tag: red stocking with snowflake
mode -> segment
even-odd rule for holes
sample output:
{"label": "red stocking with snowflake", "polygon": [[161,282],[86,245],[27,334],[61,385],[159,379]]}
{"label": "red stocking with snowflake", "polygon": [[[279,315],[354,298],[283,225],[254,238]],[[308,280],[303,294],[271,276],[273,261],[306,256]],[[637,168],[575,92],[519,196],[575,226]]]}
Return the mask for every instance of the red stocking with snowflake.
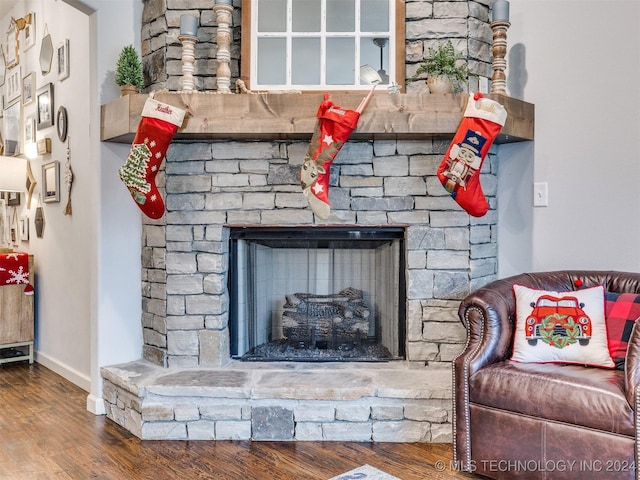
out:
{"label": "red stocking with snowflake", "polygon": [[118,171],[119,176],[129,190],[133,199],[144,214],[153,219],[161,218],[165,210],[164,202],[156,184],[155,179],[170,143],[176,131],[181,125],[184,118],[185,112],[179,108],[148,98],[145,103],[142,113],[142,117],[125,164]]}
{"label": "red stocking with snowflake", "polygon": [[482,98],[482,94],[476,92],[475,96],[470,94],[463,118],[451,143],[437,171],[437,176],[442,184],[460,206],[473,216],[478,217],[485,215],[489,207],[479,181],[480,171],[487,153],[506,120],[506,110],[497,102],[486,98]]}
{"label": "red stocking with snowflake", "polygon": [[328,197],[329,189],[330,168],[334,159],[357,125],[364,104],[359,107],[360,111],[344,109],[333,104],[326,92],[324,98],[317,112],[318,121],[300,172],[301,187],[310,207],[317,216],[322,219],[327,219],[330,214],[330,206]]}

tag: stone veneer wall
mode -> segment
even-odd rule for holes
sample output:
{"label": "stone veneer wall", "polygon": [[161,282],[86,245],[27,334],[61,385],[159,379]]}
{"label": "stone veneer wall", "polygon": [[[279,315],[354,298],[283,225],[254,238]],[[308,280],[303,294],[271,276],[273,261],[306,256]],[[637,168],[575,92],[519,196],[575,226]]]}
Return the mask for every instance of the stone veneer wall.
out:
{"label": "stone veneer wall", "polygon": [[[199,17],[198,41],[195,52],[194,79],[196,89],[200,91],[213,91],[216,87],[216,17],[212,8],[215,0],[145,0],[142,21],[142,56],[145,84],[148,91],[162,89],[176,91],[181,89],[182,67],[181,59],[182,48],[178,39],[181,14],[189,14]],[[428,48],[436,45],[438,41],[449,39],[466,60],[471,71],[479,76],[470,78],[469,86],[472,91],[478,90],[479,77],[489,79],[491,75],[491,54],[492,32],[489,25],[489,7],[494,0],[460,0],[456,1],[426,0],[407,0],[405,4],[406,16],[405,52],[406,68],[406,78],[411,78],[415,73],[421,60],[428,54]],[[240,76],[241,0],[234,0],[230,70],[232,77],[232,87]],[[427,91],[425,81],[407,84],[407,93],[419,93]]]}
{"label": "stone veneer wall", "polygon": [[[159,222],[150,222],[144,227],[143,280],[144,358],[160,365],[220,365],[229,341],[217,333],[226,331],[226,224],[314,224],[314,219],[298,187],[297,172],[306,148],[306,143],[268,142],[218,142],[188,145],[174,144],[167,158],[167,216]],[[416,310],[426,309],[424,317],[456,323],[455,300],[496,273],[495,211],[480,220],[470,219],[445,195],[434,174],[448,141],[350,142],[338,158],[347,162],[331,192],[332,208],[339,212],[329,220],[336,223],[385,224],[405,223],[412,226],[408,229],[409,289],[409,316],[417,317]],[[177,40],[181,14],[197,15],[200,19],[194,76],[197,91],[215,90],[216,22],[212,0],[145,0],[142,22],[142,54],[147,90],[181,89],[181,43]],[[465,56],[471,71],[485,78],[491,77],[491,30],[489,24],[489,0],[470,1],[406,0],[406,77],[411,78],[430,46],[449,38]],[[408,358],[449,361],[461,334],[442,331],[443,342],[423,330],[419,323],[407,325]],[[239,77],[241,0],[234,0],[231,55],[232,82]],[[496,194],[495,159],[488,157],[482,182],[489,195]],[[425,82],[419,81],[407,84],[408,92],[425,92]],[[478,90],[478,76],[469,80],[471,90]],[[420,309],[414,301],[422,298]]]}
{"label": "stone veneer wall", "polygon": [[496,215],[497,161],[491,152],[487,157],[480,180],[492,208],[483,218],[472,218],[456,204],[440,184],[435,172],[448,145],[448,140],[349,141],[333,163],[330,196],[332,214],[327,222],[317,221],[308,205],[299,185],[299,172],[308,142],[238,142],[172,143],[166,161],[166,215],[159,221],[145,219],[143,257],[143,300],[144,358],[158,365],[172,367],[222,366],[229,362],[227,270],[228,266],[228,225],[308,225],[325,223],[351,225],[407,225],[407,360],[420,363],[451,362],[465,341],[465,332],[457,317],[458,301],[472,289],[494,279],[497,271]]}

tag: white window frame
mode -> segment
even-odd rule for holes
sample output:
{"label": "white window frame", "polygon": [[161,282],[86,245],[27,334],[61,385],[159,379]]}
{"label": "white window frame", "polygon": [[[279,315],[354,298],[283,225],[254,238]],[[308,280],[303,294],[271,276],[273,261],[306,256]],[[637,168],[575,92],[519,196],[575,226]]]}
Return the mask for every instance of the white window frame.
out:
{"label": "white window frame", "polygon": [[[325,83],[326,65],[326,39],[331,38],[354,38],[356,59],[360,58],[360,41],[362,37],[370,38],[378,36],[389,37],[389,46],[386,50],[389,79],[389,83],[396,83],[403,89],[405,80],[404,69],[404,37],[405,29],[404,0],[389,0],[389,31],[361,33],[359,29],[360,7],[362,0],[355,0],[356,32],[326,32],[326,0],[321,0],[321,32],[292,32],[292,0],[287,0],[287,31],[271,34],[257,32],[258,18],[257,0],[243,0],[242,9],[242,56],[241,60],[242,70],[241,76],[251,90],[295,90],[315,92],[320,91],[347,91],[370,90],[370,85],[366,84],[360,85],[360,71],[356,67],[354,74],[354,84],[329,84]],[[292,83],[291,51],[292,39],[306,37],[321,38],[321,83],[314,85],[301,85]],[[251,72],[257,72],[258,38],[267,38],[270,37],[286,38],[286,82],[280,85],[262,85],[257,83],[257,76]],[[376,71],[380,65],[371,65]],[[359,60],[354,65],[359,65]]]}

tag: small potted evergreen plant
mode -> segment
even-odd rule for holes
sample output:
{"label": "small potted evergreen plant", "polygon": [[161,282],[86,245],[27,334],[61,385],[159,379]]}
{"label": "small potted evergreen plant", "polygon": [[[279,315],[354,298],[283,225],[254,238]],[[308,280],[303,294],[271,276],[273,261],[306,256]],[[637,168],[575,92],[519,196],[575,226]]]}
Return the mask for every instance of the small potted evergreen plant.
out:
{"label": "small potted evergreen plant", "polygon": [[115,80],[116,84],[121,87],[121,95],[127,95],[133,93],[138,93],[143,87],[143,80],[142,65],[138,54],[132,45],[128,45],[123,48],[118,59],[116,67]]}
{"label": "small potted evergreen plant", "polygon": [[466,82],[469,76],[476,76],[469,72],[467,63],[458,63],[462,57],[462,53],[456,52],[451,41],[447,40],[445,43],[440,42],[436,48],[428,47],[428,56],[418,68],[414,78],[426,73],[427,77],[427,85],[431,93],[447,93],[460,92],[462,89],[460,84]]}

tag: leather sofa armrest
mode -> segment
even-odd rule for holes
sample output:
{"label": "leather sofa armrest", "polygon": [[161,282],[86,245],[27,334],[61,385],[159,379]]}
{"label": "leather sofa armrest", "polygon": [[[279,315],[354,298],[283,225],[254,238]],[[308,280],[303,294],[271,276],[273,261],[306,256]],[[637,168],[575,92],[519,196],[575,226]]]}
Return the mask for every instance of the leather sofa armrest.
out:
{"label": "leather sofa armrest", "polygon": [[468,296],[461,302],[458,312],[461,321],[466,328],[468,333],[467,342],[464,350],[456,360],[456,363],[464,362],[469,370],[468,375],[487,365],[507,359],[511,355],[515,320],[515,300],[513,292],[513,286],[515,282],[510,279],[506,279],[493,282],[485,287],[477,290]]}
{"label": "leather sofa armrest", "polygon": [[627,353],[625,364],[625,389],[626,397],[630,405],[635,409],[636,403],[640,401],[637,397],[637,391],[640,386],[640,328],[637,326],[640,325],[640,319],[636,320],[636,321],[628,342]]}
{"label": "leather sofa armrest", "polygon": [[460,463],[461,468],[466,471],[473,471],[471,460],[471,445],[469,407],[469,379],[473,373],[487,365],[506,359],[510,355],[513,336],[513,326],[515,315],[515,300],[512,289],[513,278],[493,282],[482,288],[473,292],[461,302],[458,312],[461,321],[467,330],[467,342],[463,351],[454,361],[453,430],[454,460]]}

